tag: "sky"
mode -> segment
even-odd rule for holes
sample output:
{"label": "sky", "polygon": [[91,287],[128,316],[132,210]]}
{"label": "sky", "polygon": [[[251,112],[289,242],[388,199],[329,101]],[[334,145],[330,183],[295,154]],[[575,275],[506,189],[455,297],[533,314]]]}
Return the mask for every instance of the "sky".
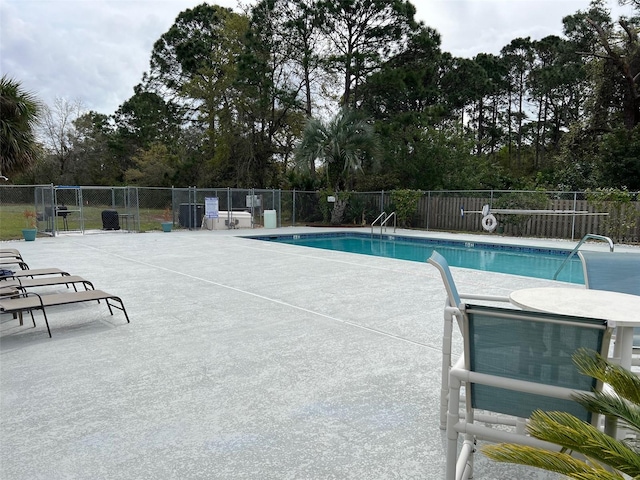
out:
{"label": "sky", "polygon": [[[85,109],[112,115],[119,106],[133,95],[133,88],[141,81],[143,73],[147,71],[153,45],[171,26],[180,12],[200,4],[205,0],[0,0],[0,73],[21,82],[23,88],[51,106],[56,98],[81,102]],[[533,41],[552,34],[562,35],[562,17],[588,8],[590,0],[414,0],[417,19],[440,32],[443,50],[457,56],[470,58],[481,52],[498,54],[501,48],[517,37],[531,37]],[[239,9],[237,0],[207,0],[208,3]],[[608,0],[615,19],[619,11],[616,0]]]}

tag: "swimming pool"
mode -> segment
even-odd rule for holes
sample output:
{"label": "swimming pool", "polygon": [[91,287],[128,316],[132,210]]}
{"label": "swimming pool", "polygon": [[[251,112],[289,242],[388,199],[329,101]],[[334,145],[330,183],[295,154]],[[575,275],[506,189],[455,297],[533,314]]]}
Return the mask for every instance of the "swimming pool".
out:
{"label": "swimming pool", "polygon": [[[352,253],[379,256],[424,263],[434,249],[445,257],[451,266],[547,279],[551,279],[570,252],[563,249],[538,248],[513,245],[503,245],[486,243],[439,240],[391,235],[373,235],[353,233],[342,233],[253,236],[248,238],[315,248],[334,250]],[[557,280],[574,283],[584,284],[581,261],[575,256],[564,267]]]}

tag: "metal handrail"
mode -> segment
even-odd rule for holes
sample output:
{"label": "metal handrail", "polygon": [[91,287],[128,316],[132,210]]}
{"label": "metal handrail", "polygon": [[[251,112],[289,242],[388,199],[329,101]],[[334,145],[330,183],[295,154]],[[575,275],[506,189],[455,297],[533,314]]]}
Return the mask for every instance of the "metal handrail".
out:
{"label": "metal handrail", "polygon": [[381,234],[382,232],[382,227],[385,226],[385,232],[386,230],[386,224],[392,217],[394,220],[394,233],[396,232],[397,222],[397,216],[395,211],[390,214],[382,221],[380,226],[381,228]]}
{"label": "metal handrail", "polygon": [[556,272],[553,277],[553,280],[556,280],[560,272],[568,262],[577,252],[582,245],[589,239],[599,240],[604,241],[608,243],[610,248],[610,252],[614,252],[614,244],[612,240],[608,237],[602,235],[594,234],[586,234],[571,252],[565,259]]}
{"label": "metal handrail", "polygon": [[387,215],[385,211],[383,211],[371,224],[371,235],[373,235],[373,230],[374,226],[379,220],[383,219],[383,221],[386,221]]}

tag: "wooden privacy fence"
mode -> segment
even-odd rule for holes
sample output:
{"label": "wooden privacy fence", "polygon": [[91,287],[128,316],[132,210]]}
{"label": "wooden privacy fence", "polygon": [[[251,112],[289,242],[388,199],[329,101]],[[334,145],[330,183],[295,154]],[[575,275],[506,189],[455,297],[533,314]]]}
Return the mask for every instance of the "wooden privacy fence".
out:
{"label": "wooden privacy fence", "polygon": [[[579,239],[589,233],[611,235],[610,223],[615,220],[615,212],[599,211],[585,200],[561,199],[552,199],[541,210],[587,211],[590,215],[578,214],[495,214],[499,224],[495,232],[512,236],[521,236],[570,239]],[[463,197],[423,196],[419,203],[417,212],[412,223],[412,227],[436,230],[487,233],[482,226],[482,215],[478,213],[469,213],[481,211],[484,205],[491,205],[491,197]],[[624,234],[624,241],[631,243],[638,243],[640,238],[640,221],[636,221],[636,226]],[[640,202],[632,202],[633,205],[640,216]],[[596,215],[598,213],[609,213],[610,216]],[[465,211],[464,217],[461,213],[461,206]]]}

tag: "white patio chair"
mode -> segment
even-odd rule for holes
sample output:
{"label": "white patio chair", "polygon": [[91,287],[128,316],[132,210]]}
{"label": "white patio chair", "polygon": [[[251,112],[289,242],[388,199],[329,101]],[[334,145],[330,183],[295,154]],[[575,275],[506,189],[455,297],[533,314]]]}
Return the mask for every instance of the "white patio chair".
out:
{"label": "white patio chair", "polygon": [[[477,410],[518,417],[528,418],[534,410],[568,412],[597,426],[597,418],[571,399],[574,393],[590,392],[603,386],[595,379],[581,374],[572,360],[572,355],[581,347],[606,355],[610,336],[606,321],[486,306],[466,305],[461,307],[464,344],[464,354],[449,371],[449,406],[447,420],[446,480],[472,478],[473,458],[477,439],[531,445],[558,451],[560,447],[534,438],[512,429],[489,427],[475,422]],[[459,418],[460,390],[464,382],[466,393],[465,418]],[[458,439],[461,433],[464,437],[460,451]]]}
{"label": "white patio chair", "polygon": [[[582,263],[586,288],[618,292],[640,296],[640,253],[628,252],[611,252],[589,251],[584,250],[577,253]],[[640,365],[640,328],[634,328],[633,352],[632,365]]]}
{"label": "white patio chair", "polygon": [[460,326],[461,318],[459,307],[462,303],[462,299],[469,300],[476,300],[494,302],[509,302],[509,298],[504,296],[464,294],[459,294],[452,275],[447,261],[441,254],[434,250],[427,262],[436,267],[442,278],[447,295],[445,302],[444,313],[444,326],[442,346],[442,370],[440,404],[440,429],[444,430],[446,427],[446,420],[448,404],[449,385],[448,384],[449,373],[452,363],[452,349],[453,319],[455,316]]}

